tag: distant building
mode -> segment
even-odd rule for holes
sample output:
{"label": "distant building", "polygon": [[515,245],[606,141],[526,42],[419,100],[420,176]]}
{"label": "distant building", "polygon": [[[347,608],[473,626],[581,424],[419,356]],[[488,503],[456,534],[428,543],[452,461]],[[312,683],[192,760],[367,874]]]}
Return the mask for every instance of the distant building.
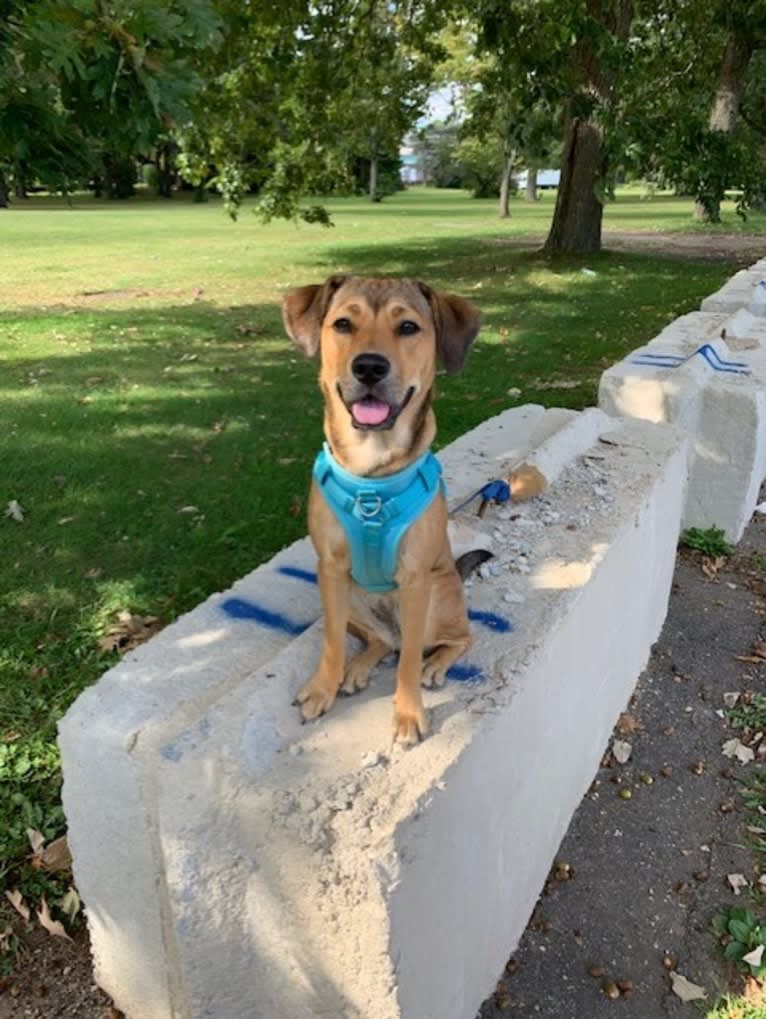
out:
{"label": "distant building", "polygon": [[405,184],[423,184],[426,180],[426,176],[421,157],[413,145],[406,138],[399,150],[399,155],[401,163],[400,175],[402,180]]}
{"label": "distant building", "polygon": [[[541,169],[537,171],[537,185],[538,189],[545,189],[558,188],[560,181],[560,170],[556,169]],[[528,173],[526,170],[514,175],[516,181],[519,188],[522,189],[526,187]]]}

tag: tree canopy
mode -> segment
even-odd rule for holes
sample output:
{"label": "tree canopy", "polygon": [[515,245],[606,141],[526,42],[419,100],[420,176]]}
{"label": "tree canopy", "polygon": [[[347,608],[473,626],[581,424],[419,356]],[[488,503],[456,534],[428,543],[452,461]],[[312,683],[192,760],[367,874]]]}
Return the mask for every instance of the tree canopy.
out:
{"label": "tree canopy", "polygon": [[151,164],[160,194],[169,194],[173,184],[220,192],[233,215],[248,192],[261,215],[328,221],[320,197],[357,188],[378,201],[395,182],[399,146],[421,122],[430,90],[448,83],[458,98],[455,114],[442,128],[421,129],[418,147],[442,178],[463,183],[501,194],[501,215],[508,211],[507,196],[514,170],[560,159],[561,183],[547,248],[552,251],[591,251],[600,246],[602,209],[618,176],[642,175],[694,196],[700,217],[716,219],[725,194],[735,191],[742,214],[766,194],[766,0],[481,0],[248,0],[137,0],[129,5],[109,0],[0,0],[0,203],[34,185],[65,192],[84,186],[112,198],[132,194],[140,164]]}

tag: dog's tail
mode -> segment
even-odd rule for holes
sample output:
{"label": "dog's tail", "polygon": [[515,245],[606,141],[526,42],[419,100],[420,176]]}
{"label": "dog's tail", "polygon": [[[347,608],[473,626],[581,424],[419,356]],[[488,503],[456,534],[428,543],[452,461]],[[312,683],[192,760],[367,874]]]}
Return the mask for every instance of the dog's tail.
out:
{"label": "dog's tail", "polygon": [[493,558],[493,554],[485,549],[476,549],[464,553],[456,560],[455,564],[459,575],[463,582],[482,564],[488,560]]}

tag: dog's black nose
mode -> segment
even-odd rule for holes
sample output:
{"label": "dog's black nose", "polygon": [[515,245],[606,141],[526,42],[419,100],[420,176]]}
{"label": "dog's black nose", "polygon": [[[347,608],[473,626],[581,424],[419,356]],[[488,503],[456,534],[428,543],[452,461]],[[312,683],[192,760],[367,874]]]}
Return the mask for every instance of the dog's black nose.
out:
{"label": "dog's black nose", "polygon": [[388,374],[390,370],[390,363],[386,357],[375,353],[364,353],[356,356],[352,362],[351,369],[355,378],[363,384],[371,386],[383,380]]}

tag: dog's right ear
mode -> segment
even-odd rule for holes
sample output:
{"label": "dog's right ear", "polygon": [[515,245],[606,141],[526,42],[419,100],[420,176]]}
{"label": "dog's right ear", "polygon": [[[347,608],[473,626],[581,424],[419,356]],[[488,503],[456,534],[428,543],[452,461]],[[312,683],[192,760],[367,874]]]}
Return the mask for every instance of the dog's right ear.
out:
{"label": "dog's right ear", "polygon": [[309,357],[315,356],[318,350],[322,323],[332,298],[347,277],[343,275],[331,276],[323,285],[308,285],[290,290],[283,299],[282,312],[285,329],[290,337],[304,352]]}

